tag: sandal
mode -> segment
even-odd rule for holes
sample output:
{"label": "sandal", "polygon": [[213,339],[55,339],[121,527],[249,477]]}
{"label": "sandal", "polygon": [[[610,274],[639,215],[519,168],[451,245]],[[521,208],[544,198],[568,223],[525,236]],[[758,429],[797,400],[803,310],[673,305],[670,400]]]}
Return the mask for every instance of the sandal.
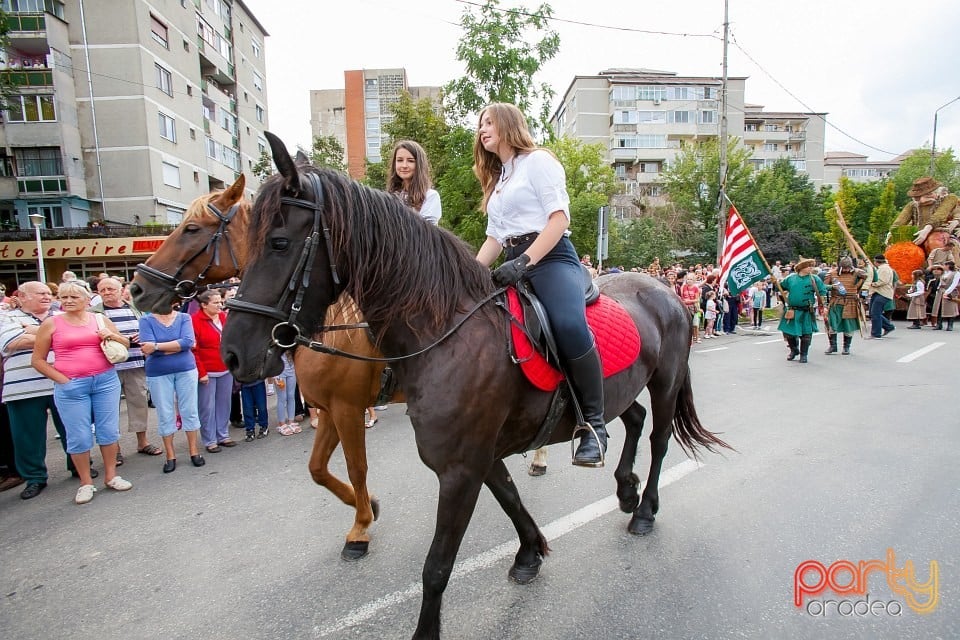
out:
{"label": "sandal", "polygon": [[317,429],[319,424],[319,418],[315,417],[314,417],[310,419],[311,428],[312,427],[313,429]]}
{"label": "sandal", "polygon": [[297,423],[293,423],[289,425],[291,429],[294,434],[298,434],[302,432],[302,430],[301,426]]}
{"label": "sandal", "polygon": [[286,424],[278,425],[277,431],[283,436],[290,436],[294,434],[292,427]]}
{"label": "sandal", "polygon": [[379,419],[377,418],[376,418],[371,421],[367,421],[365,424],[365,428],[369,429],[373,427],[377,424]]}
{"label": "sandal", "polygon": [[218,445],[211,445],[206,447],[206,450],[210,453],[218,453],[222,451],[221,447]]}
{"label": "sandal", "polygon": [[151,444],[149,444],[140,449],[137,450],[138,453],[151,456],[156,456],[162,454],[163,450],[156,446]]}
{"label": "sandal", "polygon": [[124,460],[123,456],[121,452],[118,447],[116,458],[116,466],[118,467],[123,465],[124,464]]}

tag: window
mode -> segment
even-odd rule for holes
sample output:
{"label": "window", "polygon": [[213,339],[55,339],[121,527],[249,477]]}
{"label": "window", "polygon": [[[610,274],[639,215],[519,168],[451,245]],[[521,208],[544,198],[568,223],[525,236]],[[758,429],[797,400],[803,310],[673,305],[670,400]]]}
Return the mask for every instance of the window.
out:
{"label": "window", "polygon": [[56,176],[63,175],[62,159],[59,148],[54,147],[46,148],[18,148],[14,149],[18,176]]}
{"label": "window", "polygon": [[717,122],[717,110],[705,110],[699,112],[699,120],[700,124],[712,124]]}
{"label": "window", "polygon": [[165,48],[169,49],[168,38],[168,27],[151,14],[151,35],[154,41],[155,41]]}
{"label": "window", "polygon": [[178,225],[183,221],[184,210],[178,208],[170,207],[166,207],[166,224]]}
{"label": "window", "polygon": [[49,122],[56,121],[56,113],[54,95],[31,95],[11,96],[8,101],[7,122]]}
{"label": "window", "polygon": [[763,126],[763,131],[772,132],[778,131],[779,127],[775,124],[766,124],[764,125]]}
{"label": "window", "polygon": [[261,58],[262,52],[262,46],[260,42],[256,39],[252,39],[251,44],[252,51],[255,58]]}
{"label": "window", "polygon": [[790,162],[795,169],[799,171],[806,171],[806,160],[791,160]]}
{"label": "window", "polygon": [[615,110],[613,120],[614,124],[636,124],[640,121],[638,115],[638,111],[628,110]]}
{"label": "window", "polygon": [[0,4],[0,9],[10,13],[38,13],[49,12],[62,20],[64,17],[64,11],[63,2],[59,0],[3,0]]}
{"label": "window", "polygon": [[693,94],[688,87],[672,87],[671,90],[673,95],[673,99],[680,100],[686,100],[691,99]]}
{"label": "window", "polygon": [[778,144],[776,143],[764,143],[763,148],[764,151],[777,151],[778,149]]}
{"label": "window", "polygon": [[755,123],[745,124],[745,131],[748,131],[755,132],[759,130],[759,126]]}
{"label": "window", "polygon": [[174,164],[163,161],[162,165],[163,181],[165,185],[177,188],[181,188],[179,166]]}
{"label": "window", "polygon": [[261,154],[266,152],[268,147],[266,139],[264,137],[258,136],[257,145],[258,143],[258,149]]}
{"label": "window", "polygon": [[637,136],[639,148],[666,148],[667,144],[666,135],[648,134],[642,134]]}
{"label": "window", "polygon": [[163,67],[159,64],[155,63],[156,81],[156,87],[171,97],[173,95],[172,84],[172,79],[171,72]]}
{"label": "window", "polygon": [[639,171],[642,173],[659,173],[660,169],[660,166],[658,162],[645,162],[640,164]]}
{"label": "window", "polygon": [[643,86],[637,87],[637,100],[662,100],[666,99],[666,88],[662,86]]}
{"label": "window", "polygon": [[175,125],[175,119],[161,112],[159,114],[159,120],[160,136],[173,142],[176,142]]}
{"label": "window", "polygon": [[636,88],[632,86],[614,86],[612,90],[612,100],[617,101],[627,101],[636,100],[636,94],[637,96]]}
{"label": "window", "polygon": [[218,121],[221,127],[235,137],[238,132],[237,117],[224,109],[220,109],[218,113]]}
{"label": "window", "polygon": [[672,111],[671,114],[671,122],[676,123],[691,123],[690,111]]}
{"label": "window", "polygon": [[256,117],[257,121],[262,123],[264,122],[265,112],[263,107],[257,104],[256,109]]}
{"label": "window", "polygon": [[39,214],[44,216],[44,224],[45,228],[64,227],[62,207],[55,205],[42,205],[40,206],[32,206],[28,207],[28,215]]}
{"label": "window", "polygon": [[708,100],[717,98],[717,91],[715,87],[703,87],[703,99]]}
{"label": "window", "polygon": [[637,111],[639,121],[641,124],[660,123],[666,123],[666,111]]}
{"label": "window", "polygon": [[615,174],[617,178],[623,179],[627,177],[627,165],[623,163],[616,163],[614,166]]}
{"label": "window", "polygon": [[263,88],[263,80],[262,76],[258,73],[254,71],[253,74],[253,82],[254,86],[257,90],[262,92]]}
{"label": "window", "polygon": [[7,177],[15,177],[13,158],[8,156],[4,152],[0,152],[0,176]]}

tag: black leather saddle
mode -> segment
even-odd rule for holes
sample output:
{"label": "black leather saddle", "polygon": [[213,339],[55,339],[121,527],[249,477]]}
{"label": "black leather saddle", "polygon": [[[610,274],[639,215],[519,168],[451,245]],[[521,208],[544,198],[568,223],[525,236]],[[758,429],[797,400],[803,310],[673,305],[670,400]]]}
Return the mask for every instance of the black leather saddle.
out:
{"label": "black leather saddle", "polygon": [[[545,309],[527,280],[521,279],[516,286],[523,313],[523,319],[525,330],[534,348],[542,354],[554,367],[561,368],[555,338]],[[587,268],[581,265],[581,284],[587,307],[599,300],[600,291]]]}

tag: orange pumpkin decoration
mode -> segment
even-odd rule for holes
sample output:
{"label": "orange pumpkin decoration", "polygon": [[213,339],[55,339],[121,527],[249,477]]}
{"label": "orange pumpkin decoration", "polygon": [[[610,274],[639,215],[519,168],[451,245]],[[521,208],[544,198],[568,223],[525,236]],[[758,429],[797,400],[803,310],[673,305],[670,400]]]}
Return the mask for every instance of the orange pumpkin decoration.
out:
{"label": "orange pumpkin decoration", "polygon": [[913,279],[912,272],[917,269],[922,269],[926,258],[926,254],[923,248],[908,241],[902,241],[890,245],[885,252],[885,256],[892,269],[899,275],[901,282],[906,283],[912,283]]}

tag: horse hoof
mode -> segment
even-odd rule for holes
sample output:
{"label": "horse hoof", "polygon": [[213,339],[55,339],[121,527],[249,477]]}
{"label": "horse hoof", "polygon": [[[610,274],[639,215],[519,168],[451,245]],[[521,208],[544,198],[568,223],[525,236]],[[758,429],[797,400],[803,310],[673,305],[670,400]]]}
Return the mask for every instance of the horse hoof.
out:
{"label": "horse hoof", "polygon": [[533,565],[527,566],[520,565],[515,562],[508,573],[510,579],[519,584],[528,584],[538,577],[540,568],[542,564],[542,559],[538,554],[536,562]]}
{"label": "horse hoof", "polygon": [[341,552],[341,558],[345,561],[351,562],[353,561],[360,560],[368,554],[369,541],[357,541],[355,542],[346,542]]}
{"label": "horse hoof", "polygon": [[546,472],[547,468],[546,465],[541,465],[531,464],[528,470],[528,475],[533,476],[543,476]]}
{"label": "horse hoof", "polygon": [[628,532],[633,535],[642,536],[649,533],[653,530],[654,522],[654,517],[647,518],[643,518],[636,516],[631,519],[628,528]]}
{"label": "horse hoof", "polygon": [[371,498],[370,502],[374,521],[377,521],[379,516],[380,510],[379,499]]}

